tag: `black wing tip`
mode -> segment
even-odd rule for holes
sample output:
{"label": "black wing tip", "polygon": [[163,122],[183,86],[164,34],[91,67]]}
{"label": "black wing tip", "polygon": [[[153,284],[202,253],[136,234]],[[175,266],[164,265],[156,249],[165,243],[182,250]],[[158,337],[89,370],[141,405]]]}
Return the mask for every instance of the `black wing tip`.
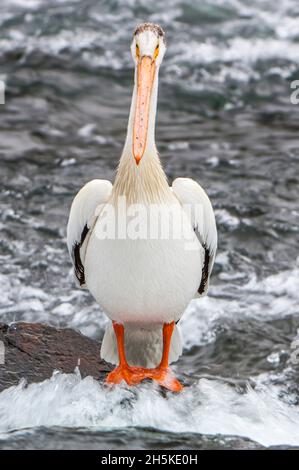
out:
{"label": "black wing tip", "polygon": [[80,242],[76,242],[73,246],[73,258],[75,275],[79,282],[81,287],[85,285],[85,273],[83,264],[81,259],[80,250],[88,233],[89,229],[86,223],[81,234],[81,237]]}
{"label": "black wing tip", "polygon": [[75,275],[80,284],[82,287],[85,283],[85,276],[84,267],[81,260],[80,252],[81,244],[79,243],[75,243],[73,247],[73,255],[74,267]]}
{"label": "black wing tip", "polygon": [[206,286],[208,282],[209,276],[209,272],[210,254],[210,250],[205,246],[204,245],[205,253],[204,264],[202,270],[202,276],[200,285],[198,289],[198,293],[201,294],[203,294],[205,290]]}

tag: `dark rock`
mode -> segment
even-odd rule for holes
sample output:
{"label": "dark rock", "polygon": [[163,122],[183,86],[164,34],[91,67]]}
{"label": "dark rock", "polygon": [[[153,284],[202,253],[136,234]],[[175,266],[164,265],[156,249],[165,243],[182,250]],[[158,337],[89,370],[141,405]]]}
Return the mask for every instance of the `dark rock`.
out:
{"label": "dark rock", "polygon": [[42,381],[51,377],[54,370],[59,370],[65,373],[72,373],[78,364],[82,377],[90,375],[97,379],[102,379],[109,370],[111,370],[109,365],[100,359],[100,343],[83,335],[79,332],[66,328],[56,328],[45,324],[35,323],[16,323],[9,326],[0,322],[0,341],[4,342],[5,350],[5,363],[0,366],[0,391],[10,386],[18,384],[21,378],[25,378],[29,383]]}

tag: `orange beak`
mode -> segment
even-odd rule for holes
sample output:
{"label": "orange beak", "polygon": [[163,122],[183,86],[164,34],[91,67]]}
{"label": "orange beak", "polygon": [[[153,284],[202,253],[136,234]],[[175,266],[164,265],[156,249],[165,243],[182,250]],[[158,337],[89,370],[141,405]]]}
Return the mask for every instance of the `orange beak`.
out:
{"label": "orange beak", "polygon": [[150,56],[143,56],[138,64],[137,73],[137,96],[133,132],[133,154],[137,165],[139,164],[145,150],[146,146],[148,130],[150,103],[152,88],[153,85],[156,67],[155,62]]}

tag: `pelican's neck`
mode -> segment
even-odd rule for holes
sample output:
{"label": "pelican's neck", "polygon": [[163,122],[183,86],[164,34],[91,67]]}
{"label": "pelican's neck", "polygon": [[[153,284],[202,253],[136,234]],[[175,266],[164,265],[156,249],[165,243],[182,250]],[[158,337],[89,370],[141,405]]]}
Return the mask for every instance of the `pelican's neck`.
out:
{"label": "pelican's neck", "polygon": [[166,199],[169,192],[169,188],[166,176],[161,165],[155,142],[155,125],[157,104],[158,84],[158,68],[156,71],[152,89],[149,114],[148,130],[146,147],[142,159],[137,167],[133,154],[133,131],[134,119],[137,95],[137,73],[135,68],[135,73],[134,88],[133,92],[125,144],[119,164],[113,190],[114,197],[125,196],[129,203],[146,202],[162,202]]}

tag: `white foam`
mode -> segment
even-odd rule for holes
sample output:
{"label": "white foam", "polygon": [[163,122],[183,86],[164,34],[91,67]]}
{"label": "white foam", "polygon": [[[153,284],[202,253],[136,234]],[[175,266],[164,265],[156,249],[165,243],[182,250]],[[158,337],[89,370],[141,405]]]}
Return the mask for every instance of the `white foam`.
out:
{"label": "white foam", "polygon": [[95,123],[89,123],[85,125],[78,130],[78,134],[79,136],[84,138],[88,138],[92,136],[96,128],[97,127]]}
{"label": "white foam", "polygon": [[[193,300],[185,312],[179,324],[182,331],[184,348],[189,349],[195,346],[210,343],[216,339],[215,326],[224,319],[235,318],[253,318],[261,322],[276,318],[282,318],[287,315],[293,315],[298,313],[299,293],[298,287],[299,269],[296,265],[293,269],[282,271],[260,280],[253,272],[246,283],[248,274],[229,270],[228,253],[219,253],[216,259],[223,267],[223,273],[219,277],[223,282],[216,286],[212,284],[209,290],[210,296]],[[241,281],[246,280],[243,284],[237,286],[236,281]]]}
{"label": "white foam", "polygon": [[219,224],[223,225],[228,228],[233,230],[237,228],[240,224],[240,220],[236,217],[231,214],[225,209],[216,209],[215,212],[216,219]]}
{"label": "white foam", "polygon": [[32,9],[33,10],[37,9],[42,3],[42,0],[26,0],[26,2],[25,2],[22,0],[4,0],[3,3],[6,3],[10,5],[8,6],[18,6],[16,7],[24,8],[30,10]]}
{"label": "white foam", "polygon": [[0,44],[2,52],[6,52],[21,48],[27,54],[37,50],[41,51],[45,54],[57,55],[66,50],[77,52],[83,49],[91,48],[96,41],[100,44],[101,37],[100,33],[90,31],[86,31],[81,29],[77,29],[72,31],[64,30],[55,35],[49,36],[27,36],[20,31],[14,30],[10,30],[9,34],[9,38],[3,39],[0,40]]}
{"label": "white foam", "polygon": [[175,56],[175,61],[180,60],[189,62],[200,65],[216,62],[230,63],[231,62],[238,62],[247,64],[254,63],[259,60],[263,61],[271,59],[286,59],[299,63],[299,44],[286,40],[269,38],[259,39],[248,39],[240,37],[235,37],[222,44],[214,44],[208,40],[200,44],[197,42],[180,43],[178,51],[178,57]]}
{"label": "white foam", "polygon": [[201,379],[194,385],[186,389],[179,395],[174,395],[165,399],[152,384],[146,384],[132,389],[122,386],[111,389],[100,384],[90,377],[81,380],[79,373],[69,374],[55,373],[51,379],[38,384],[32,384],[26,387],[24,383],[6,390],[0,394],[0,437],[4,438],[6,433],[12,430],[40,426],[57,426],[99,428],[104,429],[117,429],[129,426],[152,427],[161,430],[181,433],[186,432],[245,436],[266,446],[275,445],[299,445],[298,427],[299,423],[299,407],[291,407],[279,400],[277,393],[265,385],[259,385],[256,390],[249,388],[246,393],[240,393],[233,387],[216,380]]}

